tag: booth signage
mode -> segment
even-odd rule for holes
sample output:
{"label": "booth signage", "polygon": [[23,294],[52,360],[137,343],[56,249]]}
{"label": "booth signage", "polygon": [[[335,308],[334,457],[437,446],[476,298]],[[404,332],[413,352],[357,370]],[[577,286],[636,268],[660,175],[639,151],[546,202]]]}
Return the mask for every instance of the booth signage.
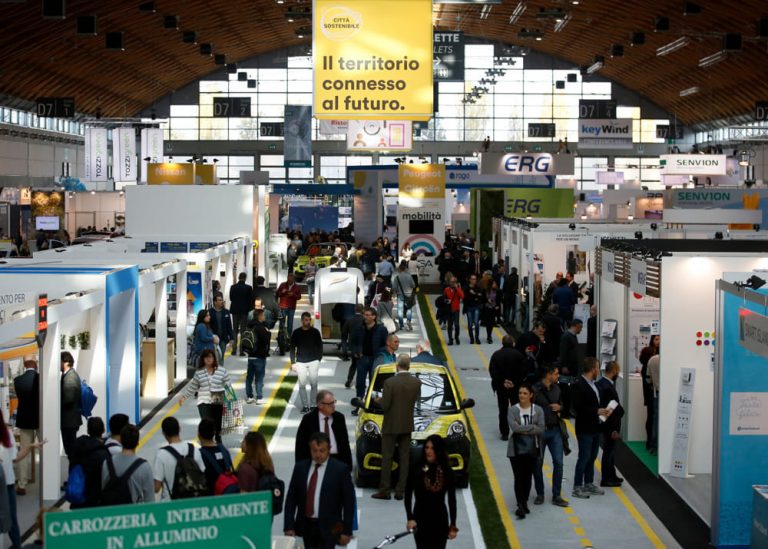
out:
{"label": "booth signage", "polygon": [[633,119],[579,119],[579,141],[578,145],[580,149],[633,149]]}
{"label": "booth signage", "polygon": [[189,244],[188,242],[160,242],[160,253],[188,253]]}
{"label": "booth signage", "polygon": [[311,128],[311,110],[309,106],[284,105],[284,167],[311,167],[312,163]]}
{"label": "booth signage", "polygon": [[234,118],[251,117],[251,97],[213,97],[213,117]]}
{"label": "booth signage", "polygon": [[727,170],[726,155],[708,155],[687,154],[683,155],[660,155],[660,175],[726,175]]}
{"label": "booth signage", "polygon": [[272,500],[271,492],[262,491],[244,494],[216,496],[132,505],[125,505],[77,510],[64,513],[47,513],[44,518],[45,544],[48,549],[79,549],[83,547],[95,547],[111,549],[133,549],[155,547],[184,547],[192,549],[218,547],[266,548],[271,546]]}
{"label": "booth signage", "polygon": [[357,121],[349,120],[347,128],[347,151],[351,152],[366,151],[410,151],[412,147],[412,122],[403,120],[393,121],[381,121],[369,120]]}
{"label": "booth signage", "polygon": [[465,78],[464,45],[464,33],[461,31],[434,31],[433,38],[433,58],[434,80],[437,82],[464,82]]}
{"label": "booth signage", "polygon": [[107,128],[86,128],[85,133],[85,148],[88,152],[86,172],[86,180],[96,182],[106,182],[108,179],[107,167],[108,169],[108,159],[107,152],[108,148],[107,141]]}
{"label": "booth signage", "polygon": [[399,193],[399,202],[405,206],[417,207],[422,206],[425,199],[445,199],[446,170],[444,164],[401,164],[398,169]]}
{"label": "booth signage", "polygon": [[753,435],[768,435],[768,392],[730,392],[730,416],[729,434],[734,436]]}
{"label": "booth signage", "polygon": [[31,306],[35,297],[34,293],[30,292],[10,292],[8,293],[0,293],[0,325],[4,324],[14,312]]}
{"label": "booth signage", "polygon": [[478,169],[478,173],[482,175],[492,174],[497,175],[557,175],[557,171],[555,158],[549,153],[508,153],[504,154],[494,153],[481,153],[479,156]]}
{"label": "booth signage", "polygon": [[506,217],[543,217],[560,218],[573,216],[573,189],[524,189],[505,189],[505,196],[506,200],[505,213]]}
{"label": "booth signage", "polygon": [[122,182],[136,182],[138,174],[136,140],[136,136],[134,128],[118,128],[113,131],[113,177],[115,181]]}
{"label": "booth signage", "polygon": [[142,252],[147,253],[158,253],[159,251],[159,242],[145,242],[144,248],[143,248]]}
{"label": "booth signage", "polygon": [[348,120],[319,120],[319,134],[324,135],[332,135],[347,134]]}
{"label": "booth signage", "polygon": [[433,49],[432,4],[431,0],[315,0],[313,11],[314,97],[314,116],[319,119],[429,120],[433,112]]}
{"label": "booth signage", "polygon": [[680,384],[678,393],[676,413],[675,417],[672,453],[672,464],[670,476],[681,478],[686,478],[688,474],[689,442],[692,416],[694,391],[696,372],[695,368],[681,368],[680,377]]}
{"label": "booth signage", "polygon": [[216,183],[215,174],[215,166],[211,164],[183,163],[148,163],[147,184],[172,185],[183,185],[200,184],[211,185]]}
{"label": "booth signage", "polygon": [[610,280],[613,280],[615,273],[615,256],[614,252],[603,249],[602,252],[602,271],[606,278]]}
{"label": "booth signage", "polygon": [[199,252],[207,250],[214,247],[218,246],[218,242],[189,242],[189,253],[195,252]]}
{"label": "booth signage", "polygon": [[582,119],[596,120],[605,119],[615,119],[617,111],[617,102],[614,100],[580,99],[579,102],[579,118]]}
{"label": "booth signage", "polygon": [[631,263],[630,284],[629,286],[631,291],[643,295],[647,294],[646,293],[647,266],[646,261],[632,258]]}
{"label": "booth signage", "polygon": [[554,138],[556,134],[556,124],[552,123],[528,123],[528,138]]}
{"label": "booth signage", "polygon": [[48,317],[47,313],[48,305],[48,299],[47,294],[39,294],[36,309],[36,334],[40,344],[44,344],[47,335],[48,323]]}
{"label": "booth signage", "polygon": [[739,344],[743,347],[761,356],[768,358],[768,317],[759,314],[744,308],[739,309]]}
{"label": "booth signage", "polygon": [[[142,160],[141,182],[147,182],[148,176],[148,163],[157,163],[162,162],[164,153],[163,148],[163,130],[159,128],[145,128],[141,130],[141,152],[140,157]],[[145,158],[149,158],[149,161],[143,160]]]}
{"label": "booth signage", "polygon": [[284,123],[272,122],[261,122],[259,129],[259,135],[262,137],[279,137],[284,136]]}
{"label": "booth signage", "polygon": [[[502,188],[507,187],[525,186],[526,187],[553,187],[555,178],[551,176],[523,175],[521,174],[512,175],[507,173],[479,173],[477,168],[473,167],[460,167],[448,166],[447,171],[447,178],[449,183],[459,185]],[[493,153],[481,153],[490,155]],[[574,163],[571,161],[571,167]],[[558,163],[558,170],[560,166]]]}

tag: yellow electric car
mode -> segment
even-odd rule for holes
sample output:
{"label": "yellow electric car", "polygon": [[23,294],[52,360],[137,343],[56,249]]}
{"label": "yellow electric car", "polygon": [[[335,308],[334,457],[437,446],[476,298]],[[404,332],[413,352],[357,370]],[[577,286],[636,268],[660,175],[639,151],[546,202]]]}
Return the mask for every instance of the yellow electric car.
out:
{"label": "yellow electric car", "polygon": [[304,266],[308,264],[311,257],[315,257],[316,261],[316,265],[318,269],[329,266],[331,258],[339,249],[344,252],[348,249],[344,243],[316,243],[308,246],[306,252],[298,257],[294,265],[294,273],[296,281],[301,281],[304,277]]}
{"label": "yellow electric car", "polygon": [[[447,368],[439,365],[412,362],[409,372],[421,381],[421,397],[417,401],[414,412],[414,430],[411,443],[411,459],[419,458],[425,438],[436,433],[445,439],[450,464],[459,487],[467,487],[471,447],[467,420],[464,410],[473,407],[475,403],[472,399],[460,400],[456,386]],[[355,479],[358,486],[378,486],[381,468],[381,430],[383,418],[382,409],[375,403],[374,398],[381,395],[384,382],[396,373],[395,363],[378,366],[373,374],[365,399],[353,399],[352,404],[360,409],[356,426],[356,458]],[[393,483],[399,473],[396,451],[393,462]]]}

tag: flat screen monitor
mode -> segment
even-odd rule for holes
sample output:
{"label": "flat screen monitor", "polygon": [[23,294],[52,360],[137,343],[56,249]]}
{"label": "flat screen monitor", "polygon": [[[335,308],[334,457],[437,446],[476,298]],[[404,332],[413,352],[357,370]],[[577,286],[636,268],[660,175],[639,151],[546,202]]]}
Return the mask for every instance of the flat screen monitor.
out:
{"label": "flat screen monitor", "polygon": [[51,231],[58,231],[60,227],[60,220],[58,216],[39,216],[35,218],[35,224],[36,230]]}

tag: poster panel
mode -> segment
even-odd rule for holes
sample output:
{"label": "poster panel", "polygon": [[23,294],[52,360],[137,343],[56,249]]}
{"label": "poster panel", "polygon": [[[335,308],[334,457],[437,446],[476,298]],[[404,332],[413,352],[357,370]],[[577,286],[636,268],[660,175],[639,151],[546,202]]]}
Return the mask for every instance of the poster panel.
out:
{"label": "poster panel", "polygon": [[311,167],[312,157],[311,134],[311,108],[308,106],[285,105],[284,110],[284,167]]}
{"label": "poster panel", "polygon": [[113,179],[117,182],[136,182],[138,174],[136,142],[135,130],[132,128],[118,128],[113,131]]}

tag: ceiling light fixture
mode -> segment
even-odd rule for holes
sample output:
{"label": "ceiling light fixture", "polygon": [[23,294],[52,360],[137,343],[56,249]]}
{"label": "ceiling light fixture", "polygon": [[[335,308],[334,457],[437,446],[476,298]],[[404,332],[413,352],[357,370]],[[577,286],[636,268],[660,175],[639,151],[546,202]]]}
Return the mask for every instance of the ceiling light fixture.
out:
{"label": "ceiling light fixture", "polygon": [[541,41],[543,37],[543,32],[538,29],[533,29],[529,30],[526,28],[522,28],[518,33],[518,37],[524,39],[530,39],[532,38],[538,41]]}
{"label": "ceiling light fixture", "polygon": [[557,21],[555,25],[554,30],[556,32],[561,32],[565,26],[569,23],[572,18],[571,14],[569,13],[564,16],[565,17]]}
{"label": "ceiling light fixture", "polygon": [[600,70],[604,67],[604,56],[595,56],[593,64],[587,68],[587,74],[593,74]]}
{"label": "ceiling light fixture", "polygon": [[482,20],[488,19],[489,16],[492,8],[492,4],[485,4],[481,9],[479,17]]}
{"label": "ceiling light fixture", "polygon": [[513,11],[509,18],[509,24],[511,25],[516,24],[520,17],[525,11],[527,8],[527,2],[521,0]]}
{"label": "ceiling light fixture", "polygon": [[698,65],[701,68],[707,68],[720,62],[728,58],[728,52],[721,50],[711,55],[704,57],[699,60]]}
{"label": "ceiling light fixture", "polygon": [[692,86],[692,87],[682,90],[679,93],[680,97],[684,97],[692,95],[697,93],[700,91],[700,87],[696,86]]}
{"label": "ceiling light fixture", "polygon": [[755,152],[752,150],[748,150],[746,149],[739,152],[739,165],[743,167],[748,167],[751,163],[751,158],[755,156]]}
{"label": "ceiling light fixture", "polygon": [[657,49],[656,54],[658,56],[664,56],[670,54],[679,50],[685,47],[690,44],[690,38],[683,36],[676,40]]}

